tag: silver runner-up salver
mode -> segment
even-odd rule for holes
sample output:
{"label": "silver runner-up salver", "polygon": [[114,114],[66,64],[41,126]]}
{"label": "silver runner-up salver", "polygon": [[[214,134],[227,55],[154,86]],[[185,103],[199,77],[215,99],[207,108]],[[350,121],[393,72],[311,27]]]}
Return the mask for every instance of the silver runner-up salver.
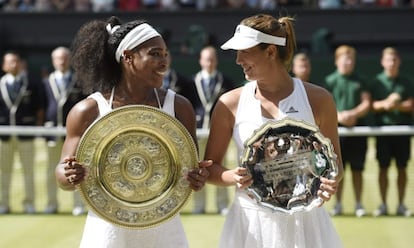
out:
{"label": "silver runner-up salver", "polygon": [[249,196],[256,200],[260,206],[276,211],[284,212],[290,214],[302,211],[308,211],[322,203],[322,200],[318,197],[317,193],[320,183],[320,177],[332,178],[336,176],[338,171],[335,154],[330,140],[322,135],[317,127],[309,124],[303,121],[292,119],[287,117],[279,121],[270,121],[264,124],[258,129],[254,133],[245,143],[245,149],[242,157],[241,166],[247,168],[253,179],[253,184],[247,188]]}
{"label": "silver runner-up salver", "polygon": [[79,185],[78,189],[85,202],[92,211],[105,220],[121,227],[142,229],[158,225],[170,219],[178,213],[190,197],[192,190],[184,176],[190,170],[198,166],[198,157],[195,143],[192,137],[185,127],[176,119],[168,114],[156,108],[142,105],[132,105],[118,108],[99,118],[90,126],[82,136],[76,152],[76,159],[87,168],[88,174],[84,182]]}

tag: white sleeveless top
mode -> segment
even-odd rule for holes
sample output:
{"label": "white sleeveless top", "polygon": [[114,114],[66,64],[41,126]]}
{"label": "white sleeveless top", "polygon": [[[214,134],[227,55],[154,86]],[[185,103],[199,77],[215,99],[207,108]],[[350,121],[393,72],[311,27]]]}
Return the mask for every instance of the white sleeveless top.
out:
{"label": "white sleeveless top", "polygon": [[[324,207],[317,208],[310,211],[297,213],[290,215],[285,213],[273,212],[260,206],[253,200],[247,196],[246,191],[236,188],[235,198],[231,208],[227,216],[220,241],[220,248],[228,248],[232,247],[245,248],[292,248],[296,247],[305,248],[339,248],[343,246],[334,228],[329,215]],[[241,93],[236,114],[233,134],[233,138],[237,147],[239,156],[242,155],[244,148],[244,143],[253,133],[258,128],[263,125],[266,121],[261,112],[261,104],[259,100],[255,98],[255,92],[257,85],[256,80],[245,84]],[[279,109],[278,120],[288,116],[293,118],[302,120],[311,124],[315,124],[313,113],[308,99],[306,91],[301,80],[293,78],[294,88],[292,94],[279,102]]]}
{"label": "white sleeveless top", "polygon": [[[244,142],[252,135],[252,131],[263,125],[266,121],[261,112],[261,101],[255,98],[255,93],[257,85],[255,80],[245,84],[241,93],[236,114],[233,136],[239,151],[243,151]],[[314,125],[315,123],[312,110],[303,84],[299,79],[293,78],[294,85],[294,89],[291,95],[279,102],[279,108],[278,119],[282,119],[288,116],[293,118],[302,120]]]}
{"label": "white sleeveless top", "polygon": [[[102,219],[90,210],[89,209],[80,246],[82,248],[156,248],[160,247],[167,248],[188,248],[188,242],[180,218],[178,214],[168,221],[158,226],[146,229],[129,229],[116,226]],[[106,100],[101,93],[97,92],[87,97],[93,99],[97,102],[100,116],[104,115],[112,110],[112,103]],[[174,104],[175,92],[169,89],[161,109],[172,116],[175,116]]]}

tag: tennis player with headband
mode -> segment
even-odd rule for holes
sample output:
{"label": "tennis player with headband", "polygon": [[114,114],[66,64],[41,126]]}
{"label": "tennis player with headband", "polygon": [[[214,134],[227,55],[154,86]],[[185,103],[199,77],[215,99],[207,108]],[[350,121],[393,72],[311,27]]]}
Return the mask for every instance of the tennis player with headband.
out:
{"label": "tennis player with headband", "polygon": [[290,17],[282,17],[277,19],[269,15],[259,14],[244,19],[237,27],[233,37],[220,47],[225,50],[230,49],[237,51],[236,63],[242,67],[247,82],[244,86],[228,92],[221,96],[212,114],[210,133],[205,154],[205,159],[214,160],[213,165],[207,168],[210,173],[209,182],[220,186],[236,186],[234,201],[225,221],[219,247],[224,248],[234,247],[243,248],[284,247],[299,247],[338,248],[342,247],[340,239],[336,232],[326,209],[322,206],[306,211],[289,214],[270,210],[262,207],[247,195],[246,188],[252,184],[252,178],[246,169],[237,165],[221,164],[232,137],[241,156],[244,150],[244,143],[256,130],[269,120],[279,120],[288,117],[304,121],[310,124],[318,126],[323,135],[331,140],[338,159],[339,172],[337,178],[333,179],[322,178],[318,195],[325,201],[330,200],[332,195],[336,193],[337,185],[342,176],[341,156],[338,135],[336,110],[335,103],[330,93],[318,86],[293,78],[289,74],[292,59],[296,45],[293,23],[294,19]]}
{"label": "tennis player with headband", "polygon": [[[80,84],[90,95],[73,107],[67,118],[67,134],[61,154],[61,162],[56,169],[56,175],[59,186],[65,190],[75,190],[75,186],[83,181],[87,173],[86,168],[79,162],[75,160],[76,150],[83,134],[95,120],[112,110],[123,106],[141,104],[158,108],[176,118],[184,125],[196,143],[196,124],[194,111],[190,101],[170,90],[164,90],[160,89],[164,75],[167,70],[168,49],[161,35],[152,27],[143,21],[137,20],[122,24],[118,17],[111,17],[107,21],[93,20],[82,26],[74,38],[72,45],[72,65]],[[161,247],[166,248],[189,247],[179,215],[175,216],[159,225],[145,229],[130,229],[117,226],[104,220],[89,209],[80,246],[84,248],[116,248],[145,247],[150,248]],[[203,187],[208,176],[208,172],[205,167],[211,165],[211,161],[201,161],[198,168],[189,171],[186,177],[192,190],[198,190]]]}

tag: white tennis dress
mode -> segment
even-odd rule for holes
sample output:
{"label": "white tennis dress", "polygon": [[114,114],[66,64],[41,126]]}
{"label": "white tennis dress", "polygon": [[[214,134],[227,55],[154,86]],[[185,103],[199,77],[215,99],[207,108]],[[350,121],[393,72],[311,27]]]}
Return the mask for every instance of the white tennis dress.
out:
{"label": "white tennis dress", "polygon": [[[236,189],[235,198],[225,222],[220,242],[220,248],[338,248],[343,247],[331,221],[329,214],[323,206],[312,210],[308,212],[299,212],[291,215],[279,212],[274,212],[259,206],[248,196],[244,190]],[[237,146],[239,155],[241,155],[244,148],[243,144],[253,133],[255,129],[259,128],[266,120],[261,113],[261,106],[260,101],[255,98],[255,90],[257,85],[255,81],[246,83],[241,94],[238,106],[233,134],[233,138]],[[293,93],[279,103],[279,120],[287,116],[293,118],[300,119],[312,124],[316,124],[313,115],[303,83],[294,77],[294,89]]]}
{"label": "white tennis dress", "polygon": [[[178,214],[168,221],[158,226],[146,229],[129,229],[116,226],[98,217],[93,211],[89,210],[84,229],[80,247],[83,248],[165,248],[188,248],[188,243],[180,218]],[[99,108],[99,112],[101,116],[111,111],[112,101],[108,101],[103,97],[101,93],[97,92],[90,95],[89,97],[94,99],[97,101]],[[168,90],[162,109],[164,111],[172,116],[175,116],[174,105],[175,92]]]}

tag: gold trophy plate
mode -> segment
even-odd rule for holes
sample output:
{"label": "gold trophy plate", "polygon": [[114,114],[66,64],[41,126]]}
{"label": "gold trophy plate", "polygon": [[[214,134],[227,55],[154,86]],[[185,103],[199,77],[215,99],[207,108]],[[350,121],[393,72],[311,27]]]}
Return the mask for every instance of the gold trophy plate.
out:
{"label": "gold trophy plate", "polygon": [[332,178],[336,176],[338,171],[335,154],[330,140],[322,135],[318,128],[303,121],[287,118],[277,121],[270,121],[264,124],[258,129],[254,133],[245,143],[245,148],[241,163],[241,166],[247,168],[253,179],[253,184],[247,188],[248,195],[256,201],[260,206],[276,211],[292,214],[296,212],[308,211],[321,204],[322,200],[318,197],[317,193],[320,183],[320,177]]}
{"label": "gold trophy plate", "polygon": [[78,189],[89,208],[99,216],[109,222],[122,227],[143,229],[161,224],[176,215],[189,199],[192,191],[184,175],[190,170],[198,166],[198,157],[195,142],[187,130],[178,120],[166,113],[156,108],[142,105],[133,105],[118,108],[99,118],[90,126],[82,136],[76,152],[76,159],[87,168],[88,174],[84,182],[80,184]]}

